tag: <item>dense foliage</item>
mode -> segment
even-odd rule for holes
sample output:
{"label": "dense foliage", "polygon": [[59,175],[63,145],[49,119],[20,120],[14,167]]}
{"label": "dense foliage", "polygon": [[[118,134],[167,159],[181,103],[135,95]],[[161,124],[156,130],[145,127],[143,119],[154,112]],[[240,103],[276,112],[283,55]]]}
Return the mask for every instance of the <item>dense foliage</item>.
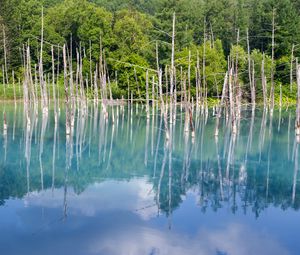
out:
{"label": "dense foliage", "polygon": [[[260,71],[261,61],[264,53],[267,61],[266,66],[266,75],[269,75],[272,37],[272,21],[274,12],[275,26],[275,84],[282,84],[284,93],[289,96],[290,72],[290,67],[293,43],[295,45],[293,62],[300,53],[300,0],[294,0],[132,0],[1,0],[0,9],[0,65],[4,66],[4,41],[7,49],[7,61],[9,72],[14,70],[17,75],[21,76],[22,70],[22,46],[27,43],[31,45],[33,60],[32,66],[38,61],[41,30],[41,14],[43,8],[44,16],[44,59],[45,71],[50,70],[51,66],[51,45],[62,45],[66,43],[72,49],[80,48],[84,59],[84,69],[86,76],[89,76],[90,64],[94,67],[99,58],[100,41],[104,49],[112,81],[119,80],[112,86],[115,96],[127,95],[127,89],[129,85],[135,96],[144,91],[145,70],[140,67],[156,70],[156,43],[158,46],[159,64],[164,69],[166,65],[170,65],[171,54],[172,14],[176,11],[176,38],[175,49],[176,67],[182,67],[186,73],[189,51],[191,51],[192,64],[196,65],[198,54],[201,65],[205,64],[209,96],[218,93],[227,67],[227,55],[238,55],[242,82],[247,92],[248,77],[244,74],[247,70],[247,46],[246,33],[248,29],[251,56],[254,61],[258,90],[260,85]],[[191,71],[192,82],[195,77],[194,65]],[[205,62],[203,60],[203,50],[205,42]],[[76,59],[76,50],[73,50],[73,58]],[[0,71],[0,78],[2,77],[3,67]],[[56,60],[59,55],[56,49]],[[2,38],[5,31],[5,40]]]}

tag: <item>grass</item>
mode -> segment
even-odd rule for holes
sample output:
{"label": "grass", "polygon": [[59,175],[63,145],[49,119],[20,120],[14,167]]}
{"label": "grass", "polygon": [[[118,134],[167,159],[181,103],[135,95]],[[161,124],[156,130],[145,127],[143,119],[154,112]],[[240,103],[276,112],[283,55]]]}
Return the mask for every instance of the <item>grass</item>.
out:
{"label": "grass", "polygon": [[[2,83],[1,85],[0,83],[0,100],[5,101],[3,100],[11,101],[9,100],[14,100],[14,89],[12,84],[5,85],[5,88]],[[296,105],[297,101],[296,100],[296,92],[291,93],[288,91],[283,90],[282,97],[282,106],[287,106]],[[23,86],[18,84],[15,84],[15,88],[16,98],[18,100],[23,99]],[[58,91],[56,88],[56,96],[58,96],[58,94],[60,98],[64,98],[64,88],[63,84],[59,84],[58,87]],[[276,107],[280,105],[280,101],[279,90],[275,90],[275,97],[274,99]],[[208,97],[208,104],[209,106],[213,106],[217,104],[218,103],[218,99],[210,97],[209,99]],[[94,94],[92,90],[89,87],[86,91],[86,94],[88,98],[92,98]],[[49,89],[49,87],[47,87],[48,92],[50,89],[50,98],[54,97],[53,96],[53,89],[51,84]],[[261,105],[263,104],[262,100],[259,96],[257,99],[257,105]],[[40,87],[39,85],[37,89],[38,94],[39,98],[41,94],[40,91]]]}
{"label": "grass", "polygon": [[[3,86],[3,84],[0,84],[0,100],[14,100],[14,88],[12,84],[10,84]],[[16,101],[17,100],[23,99],[23,86],[18,84],[15,84]],[[60,98],[63,98],[64,94],[64,87],[61,85],[58,86],[58,92],[56,88],[56,96],[58,96],[58,93]],[[53,89],[51,84],[50,88],[48,87],[47,86],[47,91],[49,88],[50,92],[50,97],[53,97]],[[40,88],[38,85],[37,91],[39,98],[41,94]]]}

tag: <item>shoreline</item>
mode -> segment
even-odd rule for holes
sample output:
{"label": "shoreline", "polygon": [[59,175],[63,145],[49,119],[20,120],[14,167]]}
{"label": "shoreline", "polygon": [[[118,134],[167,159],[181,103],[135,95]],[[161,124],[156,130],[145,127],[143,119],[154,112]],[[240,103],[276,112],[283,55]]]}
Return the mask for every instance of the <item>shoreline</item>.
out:
{"label": "shoreline", "polygon": [[[128,100],[122,99],[114,99],[112,100],[106,100],[106,105],[109,106],[122,106],[131,105],[131,101],[130,99],[128,104]],[[291,101],[293,102],[282,102],[281,106],[279,103],[275,102],[274,107],[278,109],[283,108],[297,107],[297,102]],[[14,104],[15,102],[18,104],[23,103],[23,99],[16,99],[18,100],[10,99],[0,99],[0,105],[3,104]],[[209,99],[207,104],[208,108],[212,108],[218,106],[218,102],[216,100],[210,101]],[[135,99],[133,101],[133,105],[137,104],[146,105],[145,100]],[[252,103],[241,103],[241,107],[252,107]],[[255,104],[255,108],[262,108],[264,107],[263,102],[259,103],[261,102]],[[90,104],[90,103],[94,103],[95,99],[87,99],[87,103]],[[60,105],[64,105],[64,98],[61,98]],[[102,103],[102,100],[98,99],[98,103],[100,107]],[[180,106],[181,104],[181,103],[177,101],[176,106]],[[266,109],[270,109],[270,105],[267,105]],[[196,107],[196,103],[192,104],[189,104]],[[230,106],[223,105],[224,109],[225,108]],[[50,99],[50,103],[51,102],[55,101],[52,99]],[[38,104],[40,104],[42,100],[39,100]],[[154,101],[158,101],[160,100],[156,100]],[[182,105],[184,105],[184,103],[182,103]],[[203,105],[199,105],[200,107]]]}

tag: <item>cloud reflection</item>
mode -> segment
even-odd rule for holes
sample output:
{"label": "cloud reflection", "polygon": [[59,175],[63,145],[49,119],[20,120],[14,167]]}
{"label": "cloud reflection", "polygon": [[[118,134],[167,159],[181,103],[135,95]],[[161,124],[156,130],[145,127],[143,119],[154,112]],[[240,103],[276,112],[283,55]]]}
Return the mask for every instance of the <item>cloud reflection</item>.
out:
{"label": "cloud reflection", "polygon": [[[186,233],[179,230],[170,230],[166,227],[156,227],[149,222],[157,213],[157,208],[149,205],[153,204],[155,198],[152,192],[152,186],[144,179],[135,179],[128,182],[108,181],[88,187],[80,196],[71,191],[68,195],[68,207],[71,217],[80,217],[79,229],[74,233],[70,233],[69,239],[78,239],[74,236],[78,231],[84,233],[79,240],[79,246],[84,246],[85,254],[133,255],[150,254],[195,255],[193,254],[206,255],[224,254],[233,255],[244,255],[261,254],[284,255],[290,253],[280,243],[269,234],[245,225],[227,222],[221,227],[216,228],[198,227],[197,234]],[[55,190],[53,195],[51,191],[39,193],[31,193],[27,198],[27,202],[30,207],[60,208],[62,206],[63,190]],[[86,216],[95,218],[90,221],[86,220]],[[73,254],[82,254],[79,250]],[[107,220],[106,225],[101,219]],[[64,236],[60,242],[64,242]]]}
{"label": "cloud reflection", "polygon": [[[113,181],[107,181],[90,185],[85,191],[78,195],[72,190],[68,191],[67,200],[69,213],[74,214],[82,214],[85,216],[95,216],[96,213],[100,211],[106,211],[121,210],[133,212],[137,214],[143,219],[149,219],[157,215],[157,207],[155,206],[155,196],[152,189],[152,185],[144,179],[133,179],[129,182]],[[54,208],[61,207],[63,199],[64,193],[63,189],[54,190],[54,192],[48,190],[38,193],[30,193],[24,200],[25,206],[41,206],[47,208]]]}
{"label": "cloud reflection", "polygon": [[179,255],[196,255],[194,254],[203,255],[223,254],[234,255],[246,255],[261,254],[284,255],[290,253],[276,241],[266,234],[257,233],[249,228],[238,224],[228,224],[225,228],[217,230],[211,229],[201,229],[197,235],[191,237],[182,235],[169,231],[163,231],[155,229],[136,227],[128,229],[118,230],[110,235],[97,239],[96,237],[90,244],[90,253],[95,254],[128,255],[153,254],[168,255],[166,254]]}

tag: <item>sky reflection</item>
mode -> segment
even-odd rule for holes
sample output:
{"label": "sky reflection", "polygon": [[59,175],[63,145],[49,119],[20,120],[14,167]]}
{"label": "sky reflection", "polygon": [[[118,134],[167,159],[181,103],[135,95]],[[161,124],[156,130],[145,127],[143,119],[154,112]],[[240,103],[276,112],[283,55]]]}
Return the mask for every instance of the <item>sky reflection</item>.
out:
{"label": "sky reflection", "polygon": [[[85,190],[82,194],[78,195],[70,190],[68,194],[68,216],[64,220],[62,209],[64,194],[63,189],[32,193],[22,200],[11,200],[6,207],[12,210],[0,209],[0,215],[3,220],[4,216],[6,221],[1,223],[1,229],[5,231],[0,234],[0,246],[9,254],[65,254],[65,250],[72,254],[168,254],[199,254],[203,255],[216,254],[248,255],[253,254],[291,254],[269,229],[255,228],[251,225],[253,215],[244,216],[243,221],[237,219],[231,214],[226,213],[226,209],[217,215],[213,213],[203,214],[199,207],[189,205],[196,202],[196,193],[190,192],[180,208],[170,219],[161,216],[157,218],[157,209],[152,205],[154,197],[151,193],[151,186],[143,179],[134,179],[128,182],[120,182],[110,181],[92,185]],[[176,221],[183,221],[181,213],[187,217],[196,213],[199,219],[192,218],[184,220],[189,224],[194,222],[195,233],[189,229],[177,227]],[[218,223],[210,224],[217,216]]]}
{"label": "sky reflection", "polygon": [[173,125],[170,139],[166,141],[162,126],[162,119],[158,112],[147,120],[143,109],[113,107],[115,122],[110,118],[106,119],[101,110],[90,107],[87,115],[77,116],[72,136],[65,136],[64,115],[63,109],[58,123],[54,123],[51,112],[42,118],[33,116],[32,125],[22,123],[23,113],[21,108],[6,109],[8,120],[8,131],[0,140],[0,240],[1,254],[70,254],[81,255],[98,254],[102,255],[127,254],[137,255],[144,254],[198,254],[202,255],[297,254],[300,248],[297,238],[300,233],[299,210],[300,206],[299,171],[299,146],[295,141],[292,125],[294,116],[290,111],[277,112],[271,117],[259,111],[252,113],[245,110],[236,136],[232,134],[225,119],[220,120],[218,140],[214,135],[215,116],[195,115],[195,139],[184,132],[184,116],[179,108],[176,121]]}

